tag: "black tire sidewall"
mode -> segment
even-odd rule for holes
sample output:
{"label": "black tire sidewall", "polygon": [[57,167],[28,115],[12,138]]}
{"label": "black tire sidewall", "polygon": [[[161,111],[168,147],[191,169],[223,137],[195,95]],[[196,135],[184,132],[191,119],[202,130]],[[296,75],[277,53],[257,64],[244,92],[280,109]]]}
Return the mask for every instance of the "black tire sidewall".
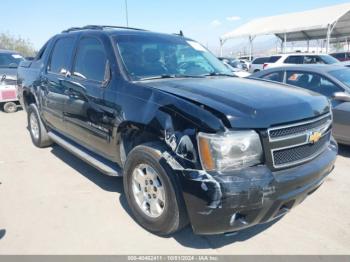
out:
{"label": "black tire sidewall", "polygon": [[[8,102],[6,103],[5,103],[3,107],[5,112],[8,113],[13,113],[17,111],[17,105],[13,102]],[[14,110],[8,110],[7,108],[12,106],[13,106],[14,106]]]}
{"label": "black tire sidewall", "polygon": [[[31,104],[28,108],[28,125],[30,134],[32,141],[37,147],[41,147],[41,136],[42,132],[41,127],[40,120],[37,109],[35,105]],[[38,139],[35,138],[32,133],[31,128],[30,118],[33,113],[36,118],[38,123],[39,133],[39,135]]]}
{"label": "black tire sidewall", "polygon": [[[135,220],[144,228],[153,233],[160,235],[167,235],[176,231],[179,227],[179,202],[177,194],[178,186],[172,174],[170,169],[160,164],[160,158],[157,154],[156,150],[146,146],[142,146],[132,151],[129,155],[125,166],[124,181],[124,188],[127,200]],[[143,213],[134,198],[131,186],[132,186],[132,175],[134,168],[141,164],[149,164],[157,173],[162,181],[165,192],[165,209],[159,218],[152,218]]]}

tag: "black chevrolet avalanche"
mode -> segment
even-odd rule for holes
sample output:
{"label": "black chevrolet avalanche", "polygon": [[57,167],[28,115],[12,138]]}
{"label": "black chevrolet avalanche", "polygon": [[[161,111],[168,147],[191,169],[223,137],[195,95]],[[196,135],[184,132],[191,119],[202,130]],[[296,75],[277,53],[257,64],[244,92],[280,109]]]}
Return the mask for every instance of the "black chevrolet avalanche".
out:
{"label": "black chevrolet avalanche", "polygon": [[155,234],[170,235],[190,223],[196,234],[214,234],[234,232],[261,223],[268,222],[285,214],[301,202],[321,185],[334,167],[337,151],[337,145],[332,137],[332,116],[329,103],[325,97],[311,92],[271,82],[235,78],[219,60],[199,43],[180,35],[161,34],[138,29],[108,26],[88,26],[80,28],[71,28],[51,38],[39,52],[35,60],[22,62],[18,71],[19,97],[28,114],[28,125],[33,143],[40,148],[56,143],[90,164],[102,173],[113,176],[123,176],[126,198],[135,220],[146,229]]}

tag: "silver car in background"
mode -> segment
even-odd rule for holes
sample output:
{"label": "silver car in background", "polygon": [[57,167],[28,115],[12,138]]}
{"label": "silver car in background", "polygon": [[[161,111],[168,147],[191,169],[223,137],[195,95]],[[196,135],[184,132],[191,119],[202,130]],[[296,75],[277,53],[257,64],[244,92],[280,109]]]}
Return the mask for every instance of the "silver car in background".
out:
{"label": "silver car in background", "polygon": [[333,110],[333,134],[336,140],[341,144],[345,144],[350,145],[350,68],[337,65],[318,65],[282,66],[261,71],[251,75],[251,78],[257,78],[285,83],[290,85],[308,89],[308,90],[322,94],[330,100]]}

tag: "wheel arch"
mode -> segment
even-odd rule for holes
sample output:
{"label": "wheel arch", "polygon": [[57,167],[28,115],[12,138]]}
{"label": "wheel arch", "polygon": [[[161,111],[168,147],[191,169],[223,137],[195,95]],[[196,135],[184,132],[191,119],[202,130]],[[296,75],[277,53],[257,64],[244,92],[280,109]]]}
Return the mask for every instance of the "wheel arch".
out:
{"label": "wheel arch", "polygon": [[23,93],[23,103],[26,110],[27,110],[30,104],[36,104],[38,107],[37,100],[37,99],[35,95],[29,90],[24,90]]}
{"label": "wheel arch", "polygon": [[123,167],[130,152],[136,147],[143,144],[158,144],[163,146],[179,163],[190,168],[198,167],[200,164],[197,148],[197,139],[196,135],[199,128],[193,122],[188,120],[180,115],[174,115],[168,112],[158,111],[157,112],[154,118],[146,124],[142,124],[129,121],[123,123],[118,127],[117,136],[118,136],[117,143],[119,144],[120,156],[120,164]]}

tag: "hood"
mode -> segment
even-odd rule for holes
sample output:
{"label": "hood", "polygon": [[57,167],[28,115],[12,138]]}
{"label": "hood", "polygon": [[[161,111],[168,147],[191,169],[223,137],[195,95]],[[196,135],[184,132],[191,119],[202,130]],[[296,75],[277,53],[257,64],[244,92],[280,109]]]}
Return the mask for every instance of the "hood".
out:
{"label": "hood", "polygon": [[258,80],[220,77],[213,77],[213,78],[167,79],[151,81],[146,84],[151,87],[203,105],[226,119],[223,119],[225,123],[230,123],[230,128],[267,128],[279,124],[292,122],[314,117],[329,111],[329,105],[328,100],[324,97],[315,93],[302,89],[281,84]]}
{"label": "hood", "polygon": [[17,68],[1,68],[0,66],[0,81],[1,79],[5,74],[6,78],[7,79],[12,80],[16,80],[17,78]]}

